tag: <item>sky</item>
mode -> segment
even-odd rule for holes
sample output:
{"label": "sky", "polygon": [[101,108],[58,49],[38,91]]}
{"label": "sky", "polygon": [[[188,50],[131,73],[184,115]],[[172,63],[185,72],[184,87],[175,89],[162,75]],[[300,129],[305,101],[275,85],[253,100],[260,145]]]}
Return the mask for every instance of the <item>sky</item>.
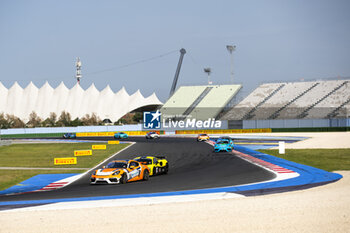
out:
{"label": "sky", "polygon": [[[57,87],[62,80],[69,89],[76,85],[75,74],[75,61],[78,56],[82,62],[82,72],[81,87],[86,90],[93,82],[99,91],[109,85],[115,93],[124,86],[130,95],[139,89],[145,97],[155,92],[161,101],[165,102],[168,97],[178,62],[181,48],[185,48],[187,52],[184,57],[177,87],[184,85],[206,85],[208,78],[203,69],[209,67],[212,71],[210,77],[213,84],[231,84],[230,69],[233,64],[234,76],[233,83],[243,84],[242,97],[264,82],[271,82],[309,80],[340,77],[350,77],[350,1],[346,0],[218,0],[214,1],[202,0],[179,0],[175,1],[153,0],[144,1],[94,0],[0,0],[0,82],[9,89],[16,81],[24,88],[32,81],[37,87],[41,87],[47,80],[52,87]],[[237,50],[233,52],[233,62],[225,45],[235,45]]]}

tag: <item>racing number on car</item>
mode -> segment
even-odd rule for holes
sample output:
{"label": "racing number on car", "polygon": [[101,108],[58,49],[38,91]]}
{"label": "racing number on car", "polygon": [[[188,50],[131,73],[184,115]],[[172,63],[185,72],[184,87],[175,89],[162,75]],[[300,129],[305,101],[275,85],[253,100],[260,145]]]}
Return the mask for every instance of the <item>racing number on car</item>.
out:
{"label": "racing number on car", "polygon": [[140,176],[141,174],[141,167],[140,167],[138,168],[137,168],[136,172],[137,170],[137,176]]}
{"label": "racing number on car", "polygon": [[138,168],[130,172],[130,177],[133,178],[140,175],[141,171],[141,168]]}

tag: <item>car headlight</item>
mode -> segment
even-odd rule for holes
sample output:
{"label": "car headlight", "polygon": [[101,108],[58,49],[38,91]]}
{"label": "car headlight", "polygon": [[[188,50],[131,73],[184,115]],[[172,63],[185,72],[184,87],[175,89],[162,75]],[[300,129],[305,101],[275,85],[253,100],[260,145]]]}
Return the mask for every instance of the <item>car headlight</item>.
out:
{"label": "car headlight", "polygon": [[120,171],[117,171],[112,174],[112,175],[116,175],[120,174]]}

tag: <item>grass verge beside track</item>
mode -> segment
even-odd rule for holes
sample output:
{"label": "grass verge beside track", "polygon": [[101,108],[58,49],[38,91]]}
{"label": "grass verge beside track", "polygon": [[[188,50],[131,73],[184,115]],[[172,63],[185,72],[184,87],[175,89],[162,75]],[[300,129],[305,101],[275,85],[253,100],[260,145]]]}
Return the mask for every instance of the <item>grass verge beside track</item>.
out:
{"label": "grass verge beside track", "polygon": [[286,149],[285,154],[280,155],[278,150],[272,150],[257,150],[263,153],[268,154],[298,163],[314,167],[328,171],[332,172],[338,170],[350,170],[350,149]]}
{"label": "grass verge beside track", "polygon": [[[74,157],[74,150],[87,150],[92,148],[93,143],[39,143],[37,144],[15,144],[0,147],[0,167],[23,167],[34,168],[30,170],[16,170],[15,168],[11,170],[0,169],[0,190],[6,189],[23,181],[33,176],[40,174],[50,174],[54,173],[58,174],[67,173],[80,173],[86,170],[74,170],[74,168],[92,168],[113,154],[128,146],[128,144],[107,145],[107,150],[93,150],[93,156],[77,156],[77,164],[73,165],[54,165],[54,158],[69,157]],[[54,170],[35,170],[35,168],[69,168],[69,170],[60,169]]]}
{"label": "grass verge beside track", "polygon": [[3,190],[11,187],[22,182],[23,181],[40,174],[53,174],[74,173],[81,173],[85,171],[86,170],[0,170],[0,190]]}
{"label": "grass verge beside track", "polygon": [[107,150],[93,150],[93,156],[77,156],[77,164],[73,165],[54,165],[54,158],[74,157],[74,150],[91,150],[93,144],[98,144],[96,143],[35,143],[33,144],[15,144],[0,147],[0,167],[27,167],[36,168],[34,167],[43,168],[89,168],[103,161],[108,156],[126,147],[128,144],[107,145]]}

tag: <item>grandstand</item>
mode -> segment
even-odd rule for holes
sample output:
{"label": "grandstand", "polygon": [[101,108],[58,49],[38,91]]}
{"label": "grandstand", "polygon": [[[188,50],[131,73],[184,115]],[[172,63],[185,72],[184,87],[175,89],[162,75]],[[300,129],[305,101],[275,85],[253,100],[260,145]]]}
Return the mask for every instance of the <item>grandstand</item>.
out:
{"label": "grandstand", "polygon": [[263,84],[256,88],[253,92],[227,112],[221,119],[224,120],[262,120],[285,119],[318,119],[341,118],[346,118],[349,116],[350,102],[350,80],[330,80],[326,81],[299,82],[277,83],[273,83]]}
{"label": "grandstand", "polygon": [[160,110],[162,113],[163,118],[182,119],[190,118],[194,118],[198,120],[206,120],[210,118],[216,118],[220,113],[234,97],[242,87],[241,85],[205,85],[201,86],[181,86],[169,99],[163,106]]}

